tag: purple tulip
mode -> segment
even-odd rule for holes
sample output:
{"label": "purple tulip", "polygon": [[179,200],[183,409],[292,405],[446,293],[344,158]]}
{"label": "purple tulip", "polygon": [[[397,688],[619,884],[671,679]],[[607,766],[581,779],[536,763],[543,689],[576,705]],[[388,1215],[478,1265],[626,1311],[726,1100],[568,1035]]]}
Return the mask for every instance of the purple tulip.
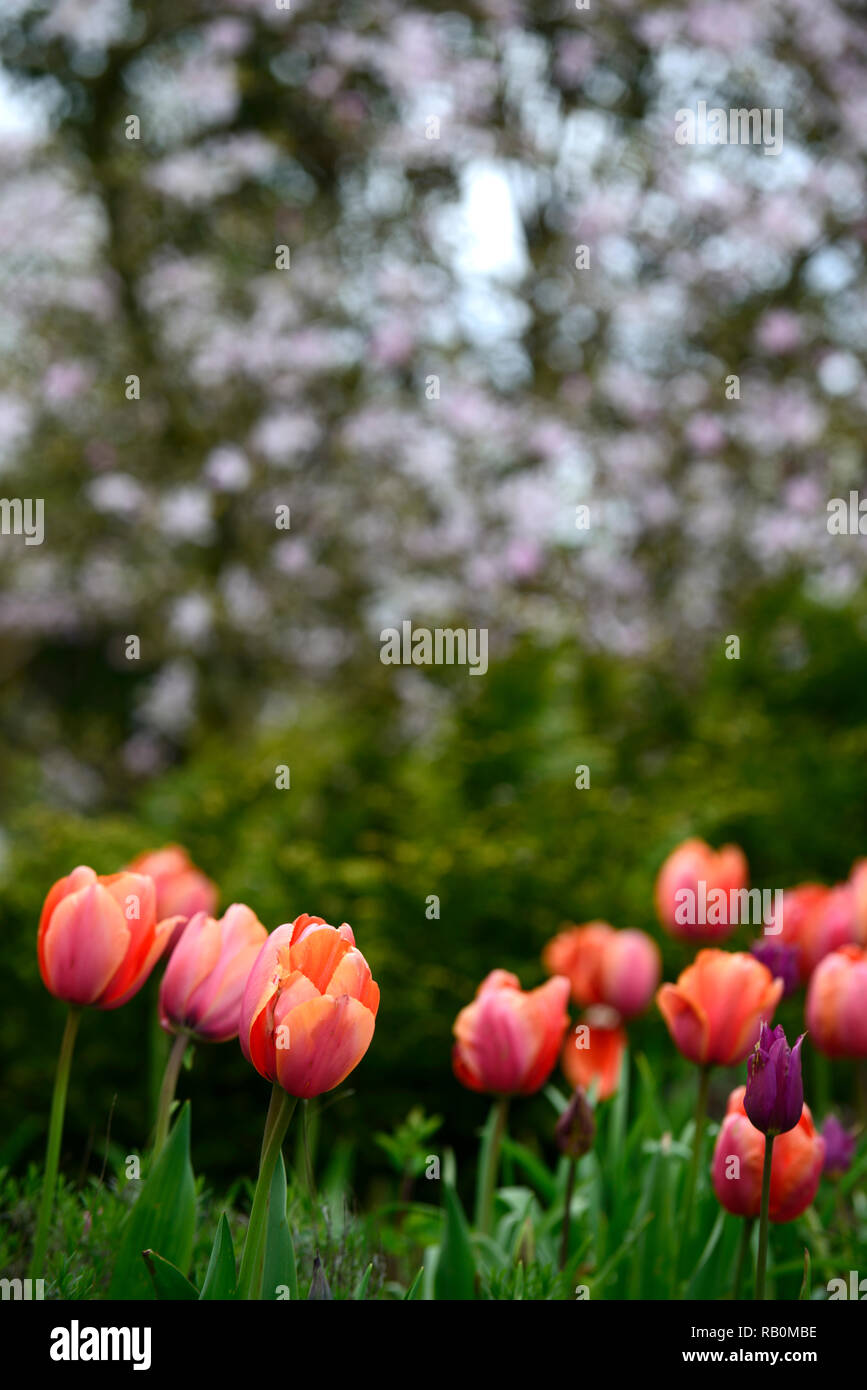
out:
{"label": "purple tulip", "polygon": [[775,1136],[793,1129],[800,1119],[804,1102],[800,1051],[804,1035],[799,1036],[793,1047],[789,1049],[782,1024],[772,1030],[763,1021],[758,1042],[748,1061],[748,1078],[744,1100],[745,1111],[754,1127],[769,1136]]}
{"label": "purple tulip", "polygon": [[590,1150],[593,1144],[595,1135],[595,1118],[582,1088],[578,1085],[570,1102],[558,1120],[555,1131],[556,1143],[561,1153],[573,1159],[580,1158]]}
{"label": "purple tulip", "polygon": [[823,1170],[826,1175],[833,1178],[839,1177],[850,1168],[855,1151],[856,1143],[854,1135],[845,1129],[836,1117],[829,1115],[824,1124],[821,1132],[825,1142],[825,1157]]}
{"label": "purple tulip", "polygon": [[797,948],[767,937],[758,940],[750,947],[751,954],[769,969],[773,977],[782,979],[784,985],[783,998],[788,997],[795,992],[800,983],[799,953]]}

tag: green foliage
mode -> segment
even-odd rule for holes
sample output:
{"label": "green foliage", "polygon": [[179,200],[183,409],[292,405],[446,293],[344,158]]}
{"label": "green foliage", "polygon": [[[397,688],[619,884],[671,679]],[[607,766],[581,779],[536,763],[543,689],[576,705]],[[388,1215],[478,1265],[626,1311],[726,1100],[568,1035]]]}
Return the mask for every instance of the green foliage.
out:
{"label": "green foliage", "polygon": [[[190,1155],[190,1106],[185,1104],[162,1150],[146,1180],[128,1219],[108,1295],[117,1299],[151,1298],[155,1287],[159,1297],[166,1296],[164,1290],[172,1277],[165,1265],[178,1267],[182,1279],[191,1262],[196,1212],[196,1194]],[[144,1251],[159,1252],[145,1267],[141,1259]]]}

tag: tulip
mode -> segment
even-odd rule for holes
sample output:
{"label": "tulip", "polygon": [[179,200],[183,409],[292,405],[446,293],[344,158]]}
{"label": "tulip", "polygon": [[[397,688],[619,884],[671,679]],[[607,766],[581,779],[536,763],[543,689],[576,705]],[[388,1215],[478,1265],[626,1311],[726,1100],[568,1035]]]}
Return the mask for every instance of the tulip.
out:
{"label": "tulip", "polygon": [[583,1015],[575,1030],[575,1037],[568,1036],[561,1057],[561,1068],[571,1086],[589,1089],[595,1081],[597,1099],[604,1102],[618,1090],[623,1056],[627,1046],[627,1036],[615,1011],[606,1006],[594,1006]]}
{"label": "tulip", "polygon": [[233,904],[218,921],[201,911],[191,918],[177,947],[170,959],[160,987],[159,1004],[161,1025],[167,1032],[188,1034],[202,1041],[223,1042],[238,1035],[241,1000],[254,963],[269,933],[251,910],[242,904]]}
{"label": "tulip", "polygon": [[793,1129],[799,1120],[804,1101],[803,1085],[801,1071],[801,1050],[804,1034],[800,1035],[793,1046],[789,1049],[782,1024],[772,1030],[762,1022],[759,1040],[748,1060],[748,1079],[744,1103],[746,1112],[753,1126],[768,1136],[776,1136]]}
{"label": "tulip", "polygon": [[856,1141],[854,1133],[847,1131],[833,1114],[827,1118],[821,1131],[825,1146],[824,1174],[832,1179],[837,1179],[849,1170],[855,1153]]}
{"label": "tulip", "polygon": [[655,994],[661,971],[661,957],[655,942],[645,933],[635,929],[617,930],[603,922],[594,922],[582,926],[566,928],[550,941],[543,952],[543,962],[550,973],[566,976],[570,982],[572,998],[582,1008],[603,1003],[614,1009],[625,1019],[634,1017],[645,1009]]}
{"label": "tulip", "polygon": [[645,1010],[655,995],[661,972],[661,956],[656,943],[645,933],[636,929],[626,929],[613,933],[602,954],[599,979],[600,1002],[613,1008],[624,1019],[629,1020]]}
{"label": "tulip", "polygon": [[361,1060],[372,1041],[380,994],[367,962],[356,946],[352,928],[346,922],[336,929],[321,918],[303,914],[293,922],[279,927],[266,938],[255,960],[243,994],[239,1018],[239,1040],[244,1055],[259,1072],[273,1083],[257,1182],[239,1273],[239,1297],[257,1299],[262,1281],[265,1228],[273,1176],[297,1099],[317,1096],[339,1085]]}
{"label": "tulip", "polygon": [[547,944],[543,952],[543,963],[550,974],[564,976],[569,980],[572,998],[580,1008],[605,1002],[601,992],[601,971],[603,956],[608,945],[617,935],[615,929],[606,923],[597,921],[580,926],[566,926]]}
{"label": "tulip", "polygon": [[657,994],[657,1002],[673,1040],[683,1055],[699,1065],[733,1065],[743,1060],[758,1040],[761,1023],[770,1019],[782,995],[783,981],[774,979],[766,966],[747,953],[731,953],[716,949],[699,951],[694,962],[681,973],[676,984],[663,984]]}
{"label": "tulip", "polygon": [[783,980],[783,998],[790,997],[797,989],[801,981],[800,972],[800,954],[798,948],[787,944],[775,937],[769,936],[755,941],[750,948],[750,953],[770,970],[772,977]]}
{"label": "tulip", "polygon": [[177,919],[157,920],[155,888],[151,878],[130,871],[98,877],[92,869],[82,865],[54,885],[46,898],[39,924],[37,946],[39,970],[49,992],[73,1005],[113,1009],[127,1002],[143,985],[168,943]]}
{"label": "tulip", "polygon": [[577,1160],[591,1149],[595,1135],[595,1119],[582,1088],[577,1086],[571,1100],[561,1115],[555,1127],[555,1140],[560,1153],[569,1159],[560,1249],[559,1267],[564,1269],[568,1255],[572,1201]]}
{"label": "tulip", "polygon": [[266,940],[255,959],[242,998],[239,1027],[240,1044],[245,1056],[262,1075],[293,1097],[309,1099],[337,1087],[363,1058],[372,1040],[379,1001],[379,989],[347,923],[336,929],[321,918],[302,914],[294,922],[278,927]]}
{"label": "tulip", "polygon": [[[740,1086],[730,1094],[724,1119],[716,1142],[712,1171],[713,1188],[719,1201],[728,1212],[741,1217],[754,1218],[760,1214],[763,1167],[766,1149],[765,1136],[751,1124],[744,1106],[746,1087]],[[809,1106],[804,1104],[797,1125],[774,1140],[771,1170],[769,1214],[771,1221],[778,1224],[796,1219],[810,1206],[817,1192],[825,1158],[825,1140],[816,1132]]]}
{"label": "tulip", "polygon": [[558,975],[536,989],[523,992],[518,977],[498,968],[490,973],[480,985],[473,1001],[459,1012],[453,1030],[456,1040],[452,1055],[453,1068],[458,1081],[475,1091],[492,1093],[496,1098],[488,1121],[476,1221],[483,1233],[487,1233],[491,1223],[500,1149],[506,1124],[508,1096],[533,1094],[545,1083],[556,1061],[568,1022],[567,1005],[570,981]]}
{"label": "tulip", "polygon": [[784,891],[782,903],[782,930],[776,940],[797,950],[801,983],[806,983],[820,962],[832,951],[857,940],[856,911],[856,894],[851,884],[842,884],[832,888],[818,884],[809,883]]}
{"label": "tulip", "polygon": [[53,1093],[42,1192],[29,1277],[41,1277],[58,1171],[69,1076],[81,1008],[88,1005],[105,1010],[120,1007],[139,990],[167,945],[175,920],[157,921],[154,883],[149,877],[129,872],[99,877],[90,867],[80,866],[54,884],[46,897],[38,927],[37,954],[40,973],[47,990],[70,1005],[60,1050]]}
{"label": "tulip", "polygon": [[242,904],[233,904],[218,922],[202,911],[192,917],[170,959],[160,987],[159,1000],[160,1023],[165,1031],[177,1035],[166,1064],[158,1107],[154,1155],[159,1153],[167,1137],[169,1118],[181,1063],[190,1038],[211,1043],[226,1041],[238,1035],[241,999],[254,962],[268,934],[253,912]]}
{"label": "tulip", "polygon": [[[682,843],[669,855],[660,869],[655,886],[655,900],[660,922],[670,934],[683,940],[720,941],[727,937],[737,924],[737,912],[732,912],[732,890],[746,889],[748,882],[748,868],[745,856],[737,846],[727,845],[715,853],[702,839],[694,838]],[[698,920],[701,916],[712,920]],[[703,902],[707,910],[701,911]]]}
{"label": "tulip", "polygon": [[807,1026],[818,1049],[830,1057],[867,1058],[867,950],[854,945],[846,945],[826,956],[817,967],[809,982],[806,1003]]}
{"label": "tulip", "polygon": [[855,941],[867,948],[867,859],[859,859],[853,866],[850,872],[849,883],[852,889],[855,927]]}
{"label": "tulip", "polygon": [[201,911],[212,916],[217,906],[218,892],[216,885],[192,863],[186,851],[181,846],[171,845],[158,850],[149,851],[137,857],[130,866],[131,870],[151,876],[156,886],[158,917],[176,916],[179,920],[169,943],[169,953],[173,952],[190,918]]}
{"label": "tulip", "polygon": [[657,1003],[675,1044],[684,1056],[701,1067],[696,1105],[692,1160],[687,1175],[683,1201],[680,1244],[677,1263],[680,1268],[689,1232],[706,1114],[710,1069],[714,1064],[731,1065],[744,1059],[757,1040],[762,1022],[770,1019],[782,994],[783,981],[773,979],[767,967],[747,953],[729,953],[716,949],[705,949],[698,952],[695,961],[681,973],[675,985],[664,984],[657,993]]}

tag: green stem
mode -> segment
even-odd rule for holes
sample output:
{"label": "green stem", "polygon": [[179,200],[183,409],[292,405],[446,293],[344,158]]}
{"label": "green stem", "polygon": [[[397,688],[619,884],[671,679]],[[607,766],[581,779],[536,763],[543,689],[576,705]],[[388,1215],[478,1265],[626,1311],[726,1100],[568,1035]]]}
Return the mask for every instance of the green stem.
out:
{"label": "green stem", "polygon": [[691,1218],[701,1154],[710,1079],[710,1067],[704,1065],[700,1070],[694,1125],[693,1150],[686,1181],[681,1219],[681,1227],[677,1266],[680,1272],[682,1256],[690,1234]]}
{"label": "green stem", "polygon": [[80,1007],[70,1005],[58,1058],[51,1109],[42,1193],[32,1257],[29,1272],[29,1278],[44,1278],[44,1263],[57,1179],[69,1077],[74,1046],[81,1013]]}
{"label": "green stem", "polygon": [[483,1234],[490,1234],[492,1223],[494,1204],[494,1197],[499,1167],[500,1153],[508,1115],[508,1097],[500,1097],[494,1103],[494,1125],[485,1157],[480,1212],[479,1230]]}
{"label": "green stem", "polygon": [[768,1239],[769,1211],[773,1145],[774,1136],[766,1136],[763,1172],[760,1221],[755,1293],[755,1300],[760,1301],[765,1300],[765,1281]]}
{"label": "green stem", "polygon": [[577,1160],[572,1157],[569,1162],[565,1198],[559,1261],[559,1268],[564,1270],[568,1256],[571,1215],[571,1206],[576,1172]]}
{"label": "green stem", "polygon": [[295,1098],[287,1095],[275,1081],[268,1114],[259,1173],[239,1272],[238,1297],[245,1300],[255,1300],[260,1297],[263,1265],[265,1234],[273,1175],[291,1117],[297,1103]]}
{"label": "green stem", "polygon": [[175,1036],[164,1071],[158,1104],[152,1161],[157,1158],[164,1145],[168,1135],[172,1107],[174,1100],[178,1077],[189,1041],[188,1034],[182,1033]]}
{"label": "green stem", "polygon": [[742,1230],[738,1254],[734,1286],[732,1295],[733,1301],[739,1301],[741,1297],[742,1286],[753,1225],[753,1218],[745,1218],[742,1223]]}

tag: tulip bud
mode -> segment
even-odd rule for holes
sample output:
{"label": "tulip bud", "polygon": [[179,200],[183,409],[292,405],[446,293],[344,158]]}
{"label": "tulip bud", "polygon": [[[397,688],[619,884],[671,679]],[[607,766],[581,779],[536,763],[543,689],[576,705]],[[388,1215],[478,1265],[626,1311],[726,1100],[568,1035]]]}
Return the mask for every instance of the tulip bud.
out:
{"label": "tulip bud", "polygon": [[555,1129],[555,1140],[560,1153],[572,1159],[579,1159],[592,1148],[595,1136],[595,1119],[582,1088],[577,1086],[571,1100],[557,1122]]}
{"label": "tulip bud", "polygon": [[830,1178],[837,1178],[843,1175],[850,1167],[854,1156],[856,1144],[855,1136],[844,1128],[836,1117],[829,1115],[822,1128],[821,1133],[825,1143],[824,1173]]}
{"label": "tulip bud", "polygon": [[766,1135],[775,1136],[793,1129],[800,1119],[804,1101],[800,1051],[805,1034],[800,1035],[793,1047],[789,1049],[782,1024],[772,1030],[763,1021],[759,1038],[748,1062],[748,1079],[744,1100],[744,1108],[753,1126]]}
{"label": "tulip bud", "polygon": [[320,1258],[316,1256],[314,1260],[314,1271],[308,1295],[308,1301],[333,1301],[333,1295],[323,1269]]}

